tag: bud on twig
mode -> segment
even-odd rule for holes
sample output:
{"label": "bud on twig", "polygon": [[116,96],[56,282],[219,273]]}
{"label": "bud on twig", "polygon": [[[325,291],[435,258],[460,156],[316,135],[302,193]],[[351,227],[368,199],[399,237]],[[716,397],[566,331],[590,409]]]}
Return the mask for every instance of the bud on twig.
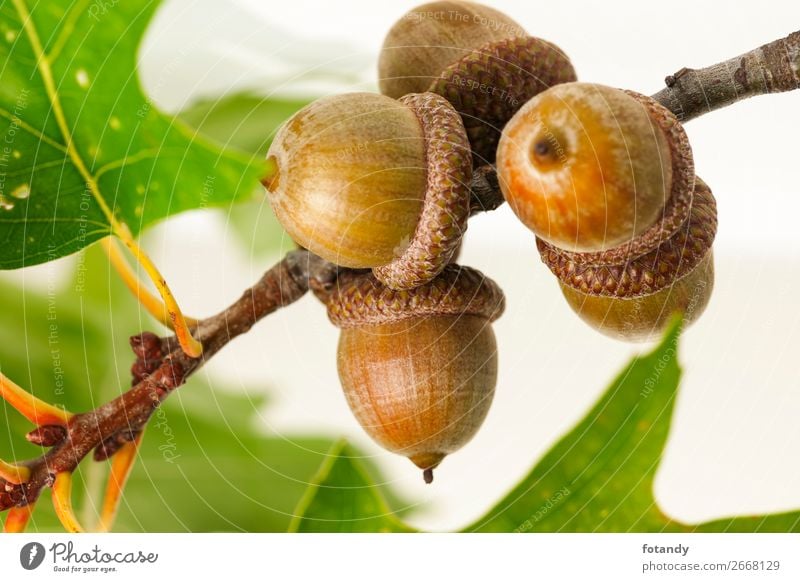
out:
{"label": "bud on twig", "polygon": [[37,445],[45,447],[52,447],[64,441],[67,437],[67,431],[65,427],[58,425],[42,425],[31,431],[26,435],[26,439],[30,442]]}

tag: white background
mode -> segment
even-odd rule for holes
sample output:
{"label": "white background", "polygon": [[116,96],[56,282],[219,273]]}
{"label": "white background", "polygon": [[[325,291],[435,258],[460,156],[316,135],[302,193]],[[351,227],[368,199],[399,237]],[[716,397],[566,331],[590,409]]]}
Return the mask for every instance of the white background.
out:
{"label": "white background", "polygon": [[[800,92],[755,98],[687,124],[698,172],[718,196],[720,228],[715,248],[717,274],[715,294],[705,315],[686,335],[681,350],[685,373],[670,440],[656,482],[657,499],[667,514],[691,522],[734,514],[800,508],[800,380],[798,375],[800,262],[798,151]],[[336,331],[311,297],[270,318],[216,357],[205,371],[211,378],[242,387],[265,386],[273,401],[263,415],[266,430],[286,437],[311,431],[346,436],[371,455],[395,488],[421,508],[410,521],[417,526],[437,530],[459,527],[477,517],[519,480],[558,437],[580,418],[630,356],[647,348],[612,341],[584,326],[564,303],[553,278],[539,260],[532,238],[506,207],[472,221],[461,262],[481,269],[504,286],[508,300],[507,314],[495,324],[500,353],[500,378],[493,408],[476,439],[441,465],[433,486],[425,486],[418,471],[407,460],[390,455],[369,442],[350,413],[339,388],[335,366]],[[283,95],[375,89],[375,60],[384,33],[414,2],[207,0],[167,0],[148,36],[141,58],[144,85],[162,107],[174,110],[193,98],[246,88]],[[664,2],[492,1],[532,33],[556,43],[570,55],[580,78],[654,94],[664,77],[684,66],[704,66],[723,60],[800,28],[800,2],[703,2],[681,0]],[[153,230],[143,239],[188,313],[208,315],[234,299],[273,262],[255,261],[227,230],[224,214],[190,213]],[[34,284],[36,273],[16,274]]]}

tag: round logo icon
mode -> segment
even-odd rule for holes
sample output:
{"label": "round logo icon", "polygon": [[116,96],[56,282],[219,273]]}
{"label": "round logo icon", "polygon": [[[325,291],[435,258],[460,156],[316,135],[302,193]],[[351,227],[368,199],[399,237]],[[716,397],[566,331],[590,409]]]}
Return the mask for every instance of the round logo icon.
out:
{"label": "round logo icon", "polygon": [[20,562],[23,568],[27,570],[34,570],[42,564],[46,554],[44,546],[37,542],[30,542],[23,546],[20,552]]}

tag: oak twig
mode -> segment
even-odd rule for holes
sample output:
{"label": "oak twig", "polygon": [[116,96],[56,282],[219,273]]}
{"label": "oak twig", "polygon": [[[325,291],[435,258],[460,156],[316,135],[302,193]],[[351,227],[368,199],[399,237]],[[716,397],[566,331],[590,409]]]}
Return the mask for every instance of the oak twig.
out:
{"label": "oak twig", "polygon": [[726,61],[701,69],[683,68],[665,79],[666,87],[651,97],[670,109],[683,123],[707,113],[753,96],[794,90],[800,88],[800,31],[796,31],[784,38],[769,43]]}
{"label": "oak twig", "polygon": [[[160,403],[210,358],[234,338],[246,332],[261,318],[299,299],[310,289],[326,289],[334,283],[338,272],[337,267],[304,250],[297,250],[289,253],[238,300],[222,312],[198,323],[194,336],[203,346],[203,355],[194,359],[185,354],[173,336],[159,341],[157,346],[152,345],[152,333],[132,337],[132,345],[138,357],[133,368],[134,386],[116,398],[92,411],[76,414],[71,417],[61,438],[43,456],[19,463],[30,471],[30,476],[24,483],[14,484],[0,479],[0,510],[29,505],[35,502],[44,488],[53,486],[56,475],[73,472],[80,462],[95,448],[97,458],[102,459],[112,455],[126,443],[135,439]],[[42,431],[36,428],[33,441],[37,439]]]}
{"label": "oak twig", "polygon": [[472,215],[482,212],[494,210],[504,203],[505,200],[499,187],[498,178],[494,168],[490,165],[484,165],[475,169],[473,173],[471,185],[471,199],[470,210]]}

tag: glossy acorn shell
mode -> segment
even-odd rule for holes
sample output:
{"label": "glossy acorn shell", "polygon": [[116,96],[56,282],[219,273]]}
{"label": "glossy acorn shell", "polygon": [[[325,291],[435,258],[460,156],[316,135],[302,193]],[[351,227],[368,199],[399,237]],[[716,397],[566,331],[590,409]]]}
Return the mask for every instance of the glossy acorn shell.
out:
{"label": "glossy acorn shell", "polygon": [[394,24],[385,37],[378,64],[380,92],[396,99],[406,94],[426,91],[445,69],[478,48],[495,42],[526,35],[522,27],[506,15],[490,7],[476,3],[456,1],[442,1],[423,4],[409,11]]}
{"label": "glossy acorn shell", "polygon": [[[654,105],[619,89],[588,83],[565,83],[551,88],[532,99],[506,125],[497,153],[497,168],[502,191],[514,212],[538,237],[560,248],[576,252],[593,252],[607,250],[632,241],[644,233],[661,217],[672,190],[674,167],[686,154],[676,149],[665,129],[661,120],[668,112],[659,110],[653,115]],[[678,145],[688,147],[688,141]]]}
{"label": "glossy acorn shell", "polygon": [[408,319],[390,323],[342,330],[338,350],[338,370],[348,404],[364,430],[383,448],[407,457],[422,470],[436,468],[444,457],[463,447],[475,434],[485,419],[493,398],[497,374],[497,347],[491,326],[485,318],[469,315],[454,316],[432,316]]}
{"label": "glossy acorn shell", "polygon": [[420,122],[411,108],[389,97],[370,93],[350,93],[317,100],[294,115],[278,132],[268,153],[268,161],[277,168],[265,183],[270,203],[280,223],[295,242],[327,260],[346,267],[365,268],[388,263],[401,254],[410,242],[422,210],[427,180],[424,136]]}

